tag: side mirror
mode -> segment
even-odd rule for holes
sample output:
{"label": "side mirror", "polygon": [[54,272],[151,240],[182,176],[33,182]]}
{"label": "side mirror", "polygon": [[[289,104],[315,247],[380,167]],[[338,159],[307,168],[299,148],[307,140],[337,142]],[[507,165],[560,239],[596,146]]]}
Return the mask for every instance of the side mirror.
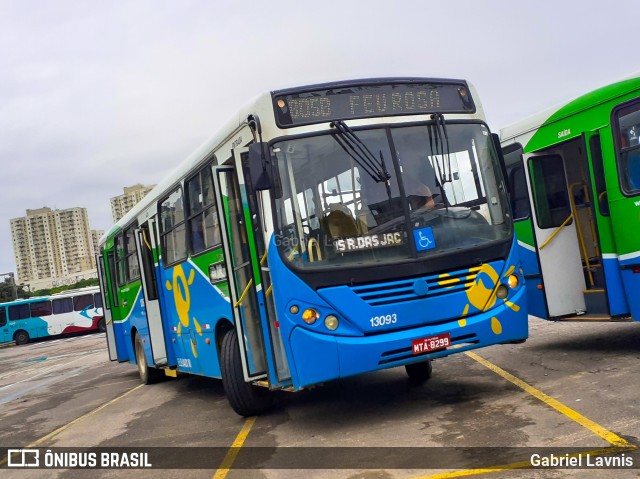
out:
{"label": "side mirror", "polygon": [[271,173],[271,159],[268,144],[263,142],[257,142],[259,143],[254,143],[249,146],[248,165],[251,183],[253,188],[255,191],[272,189],[273,185],[273,179]]}
{"label": "side mirror", "polygon": [[502,149],[500,142],[499,136],[492,132],[492,138],[497,155],[499,160],[500,166],[505,183],[508,195],[511,193],[511,187],[507,171],[506,164]]}

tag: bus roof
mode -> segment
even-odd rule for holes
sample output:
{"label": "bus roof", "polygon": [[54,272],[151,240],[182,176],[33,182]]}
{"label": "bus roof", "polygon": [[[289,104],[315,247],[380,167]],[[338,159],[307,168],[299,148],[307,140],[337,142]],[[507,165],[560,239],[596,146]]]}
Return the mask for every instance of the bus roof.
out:
{"label": "bus roof", "polygon": [[518,137],[527,133],[538,129],[543,126],[573,115],[606,102],[640,88],[640,73],[636,73],[620,81],[609,84],[592,91],[583,94],[564,104],[554,106],[541,111],[524,119],[506,126],[500,129],[500,139],[504,142]]}

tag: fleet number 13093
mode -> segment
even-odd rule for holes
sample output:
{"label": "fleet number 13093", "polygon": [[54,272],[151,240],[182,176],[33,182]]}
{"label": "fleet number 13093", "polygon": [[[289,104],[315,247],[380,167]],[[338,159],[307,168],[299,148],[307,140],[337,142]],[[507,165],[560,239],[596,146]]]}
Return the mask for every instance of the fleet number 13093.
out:
{"label": "fleet number 13093", "polygon": [[371,317],[370,322],[373,327],[377,327],[394,324],[397,322],[397,316],[394,312],[394,314],[390,314],[388,315]]}

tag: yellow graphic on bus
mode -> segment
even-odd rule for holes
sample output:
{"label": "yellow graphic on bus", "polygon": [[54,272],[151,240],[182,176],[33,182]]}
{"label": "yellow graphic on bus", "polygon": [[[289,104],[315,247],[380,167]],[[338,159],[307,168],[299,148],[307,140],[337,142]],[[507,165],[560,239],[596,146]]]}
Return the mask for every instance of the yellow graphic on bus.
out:
{"label": "yellow graphic on bus", "polygon": [[[469,280],[473,279],[473,284],[466,291],[468,302],[465,306],[458,322],[460,327],[466,326],[467,322],[466,318],[469,312],[471,306],[482,312],[489,310],[494,306],[498,298],[495,293],[498,286],[500,277],[497,271],[489,264],[483,264],[482,266],[469,269],[470,276],[464,279]],[[461,283],[461,278],[453,278],[446,274],[442,274],[439,278],[439,285],[449,288]],[[491,329],[494,334],[498,335],[502,333],[502,325],[496,317],[491,317]],[[516,312],[520,310],[519,306],[505,299],[504,301],[507,306]],[[512,265],[504,276],[508,276],[516,269]]]}
{"label": "yellow graphic on bus", "polygon": [[[195,277],[195,270],[191,269],[188,280],[181,265],[177,265],[173,271],[173,283],[166,281],[166,289],[173,292],[176,310],[179,320],[177,331],[179,338],[182,333],[182,329],[188,327],[190,323],[190,318],[189,314],[191,302],[191,298],[189,286],[193,284]],[[193,316],[193,324],[198,335],[202,336],[202,329],[196,318]],[[198,357],[195,340],[191,339],[191,346],[194,357]]]}

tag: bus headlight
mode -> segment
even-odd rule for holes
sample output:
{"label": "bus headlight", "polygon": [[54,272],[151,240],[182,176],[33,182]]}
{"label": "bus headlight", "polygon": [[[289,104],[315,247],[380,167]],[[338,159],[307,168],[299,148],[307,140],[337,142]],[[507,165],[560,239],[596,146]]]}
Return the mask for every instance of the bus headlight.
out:
{"label": "bus headlight", "polygon": [[315,310],[311,308],[307,308],[303,313],[302,316],[303,321],[308,324],[313,324],[320,317],[319,313]]}
{"label": "bus headlight", "polygon": [[513,274],[508,277],[508,284],[509,288],[514,289],[518,286],[519,282],[519,278],[517,275]]}
{"label": "bus headlight", "polygon": [[504,284],[500,284],[497,289],[496,294],[497,298],[501,299],[505,299],[508,295],[508,288]]}
{"label": "bus headlight", "polygon": [[336,330],[339,324],[338,318],[333,315],[329,315],[325,318],[324,323],[326,328],[332,331]]}

